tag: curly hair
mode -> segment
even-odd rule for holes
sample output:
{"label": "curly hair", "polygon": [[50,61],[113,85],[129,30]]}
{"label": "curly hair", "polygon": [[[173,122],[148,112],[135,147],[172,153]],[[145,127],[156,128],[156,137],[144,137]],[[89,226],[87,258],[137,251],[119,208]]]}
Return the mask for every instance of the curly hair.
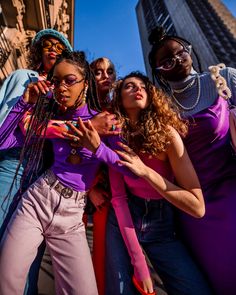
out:
{"label": "curly hair", "polygon": [[28,68],[39,72],[43,71],[42,57],[42,41],[47,38],[42,38],[41,37],[40,42],[36,42],[34,46],[30,46],[29,52],[27,58],[28,64]]}
{"label": "curly hair", "polygon": [[[52,36],[48,35],[43,37],[42,38],[34,44],[30,46],[27,58],[27,65],[29,69],[36,71],[40,73],[44,71],[44,69],[42,59],[43,46],[42,45],[44,40],[48,40],[50,37],[54,37]],[[56,57],[58,58],[61,56],[59,55]],[[65,51],[68,51],[66,48]]]}
{"label": "curly hair", "polygon": [[[171,132],[170,127],[175,128],[181,136],[185,136],[187,132],[187,123],[181,119],[179,114],[176,108],[173,104],[168,96],[160,89],[156,88],[146,76],[139,72],[132,72],[117,82],[114,89],[112,104],[113,110],[117,116],[117,117],[122,123],[122,127],[121,136],[136,153],[147,153],[153,156],[156,156],[162,152],[166,151],[171,141]],[[131,124],[130,120],[122,104],[122,100],[121,91],[126,80],[133,77],[140,79],[144,82],[149,102],[147,107],[140,112],[138,120],[135,124]]]}

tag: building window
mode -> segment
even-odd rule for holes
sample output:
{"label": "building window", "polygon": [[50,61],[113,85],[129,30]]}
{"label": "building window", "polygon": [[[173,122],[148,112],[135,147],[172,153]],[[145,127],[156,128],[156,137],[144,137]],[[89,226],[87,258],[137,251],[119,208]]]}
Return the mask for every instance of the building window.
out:
{"label": "building window", "polygon": [[1,4],[0,5],[0,26],[5,27],[6,26],[6,22],[3,14]]}

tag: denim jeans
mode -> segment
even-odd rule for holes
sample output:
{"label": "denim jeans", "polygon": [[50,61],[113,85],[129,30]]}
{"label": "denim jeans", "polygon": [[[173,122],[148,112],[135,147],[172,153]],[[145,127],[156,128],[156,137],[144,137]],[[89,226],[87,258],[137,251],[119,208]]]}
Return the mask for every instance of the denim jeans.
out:
{"label": "denim jeans", "polygon": [[17,208],[14,213],[5,233],[1,244],[0,269],[1,276],[0,285],[0,294],[4,295],[13,294],[22,294],[24,287],[27,273],[38,248],[44,238],[51,255],[55,279],[55,288],[56,294],[73,294],[96,295],[98,294],[91,256],[86,237],[84,224],[82,219],[86,202],[86,192],[74,191],[69,196],[63,193],[64,186],[58,181],[56,177],[51,171],[48,171],[28,188],[22,197]]}
{"label": "denim jeans", "polygon": [[[163,199],[161,200],[145,200],[135,196],[130,195],[128,198],[129,207],[132,217],[138,239],[153,267],[157,271],[163,282],[168,295],[174,294],[175,295],[206,295],[212,294],[208,285],[203,276],[189,254],[185,247],[176,235],[174,221],[174,211],[172,205]],[[126,247],[123,241],[118,225],[114,210],[111,209],[108,217],[106,241],[106,295],[130,295],[139,294],[134,288],[131,280],[133,273],[133,267]]]}
{"label": "denim jeans", "polygon": [[[10,148],[12,149],[5,150],[1,150],[0,153],[0,181],[1,185],[0,194],[0,229],[2,225],[11,204],[20,186],[20,180],[22,176],[23,170],[23,166],[20,166],[16,180],[13,185],[13,181],[15,174],[19,161],[20,152],[20,148]],[[5,199],[6,197],[9,193],[11,186],[12,186],[11,194],[9,195],[7,199]]]}
{"label": "denim jeans", "polygon": [[[18,201],[15,200],[17,192],[20,187],[20,182],[23,172],[24,167],[21,165],[18,172],[16,180],[12,186],[13,181],[17,167],[18,167],[21,149],[22,148],[13,148],[9,149],[0,151],[0,182],[1,186],[0,193],[0,241],[2,237],[8,223],[17,206]],[[31,295],[37,294],[37,283],[40,266],[45,247],[45,243],[42,243],[38,250],[38,254],[36,258],[31,267],[28,277],[27,283],[24,294]],[[11,193],[12,194],[8,195],[11,187],[12,185]],[[4,199],[8,196],[6,200]]]}

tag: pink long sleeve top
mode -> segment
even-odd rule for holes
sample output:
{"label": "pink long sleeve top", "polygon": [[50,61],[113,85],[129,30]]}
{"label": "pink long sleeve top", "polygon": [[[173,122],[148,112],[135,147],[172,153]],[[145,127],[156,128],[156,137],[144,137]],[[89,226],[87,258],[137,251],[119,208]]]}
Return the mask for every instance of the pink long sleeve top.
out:
{"label": "pink long sleeve top", "polygon": [[[141,247],[137,238],[131,215],[129,209],[127,201],[128,196],[126,192],[125,185],[127,186],[130,192],[136,196],[144,199],[148,199],[157,200],[162,199],[162,196],[145,180],[141,178],[136,179],[132,179],[131,177],[124,175],[113,169],[109,168],[110,181],[112,194],[112,204],[114,208],[117,218],[120,230],[131,258],[131,262],[134,267],[134,274],[137,279],[142,280],[146,279],[150,276],[148,267]],[[173,182],[174,178],[171,167],[168,161],[162,161],[156,158],[151,158],[147,155],[141,155],[140,157],[145,164],[157,172],[161,175],[168,180]]]}

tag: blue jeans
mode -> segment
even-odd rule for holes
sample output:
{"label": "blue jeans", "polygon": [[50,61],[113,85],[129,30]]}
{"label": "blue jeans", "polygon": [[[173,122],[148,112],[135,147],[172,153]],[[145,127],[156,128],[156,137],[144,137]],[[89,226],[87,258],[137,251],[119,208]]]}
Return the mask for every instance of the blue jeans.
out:
{"label": "blue jeans", "polygon": [[[128,199],[129,207],[132,217],[138,239],[153,267],[161,277],[168,295],[207,295],[212,294],[207,283],[185,247],[176,235],[174,223],[174,211],[172,205],[164,200],[145,200],[135,196],[130,195]],[[130,295],[139,294],[133,286],[131,279],[133,274],[133,266],[119,229],[114,210],[112,208],[109,213],[107,225],[106,246],[106,295]]]}
{"label": "blue jeans", "polygon": [[[18,201],[16,199],[17,192],[20,187],[20,182],[24,168],[22,164],[19,169],[16,180],[12,186],[13,181],[17,167],[18,167],[21,149],[22,148],[12,148],[7,150],[0,150],[0,181],[1,185],[0,194],[0,240],[1,240],[7,225],[14,211],[17,206]],[[30,295],[34,295],[38,293],[37,288],[37,283],[40,266],[45,247],[44,243],[38,248],[38,254],[30,269],[28,277],[27,284],[24,294]],[[9,192],[12,185],[11,193],[9,196]],[[5,199],[7,195],[7,199]]]}
{"label": "blue jeans", "polygon": [[[3,222],[6,216],[10,206],[20,186],[20,180],[22,176],[23,172],[23,166],[20,166],[16,180],[13,185],[13,181],[15,174],[19,161],[20,152],[20,148],[10,148],[12,149],[5,150],[1,150],[0,153],[0,181],[1,185],[0,194],[0,227],[2,227]],[[11,187],[12,186],[11,194],[9,195],[8,195]],[[7,198],[5,197],[8,196]]]}

